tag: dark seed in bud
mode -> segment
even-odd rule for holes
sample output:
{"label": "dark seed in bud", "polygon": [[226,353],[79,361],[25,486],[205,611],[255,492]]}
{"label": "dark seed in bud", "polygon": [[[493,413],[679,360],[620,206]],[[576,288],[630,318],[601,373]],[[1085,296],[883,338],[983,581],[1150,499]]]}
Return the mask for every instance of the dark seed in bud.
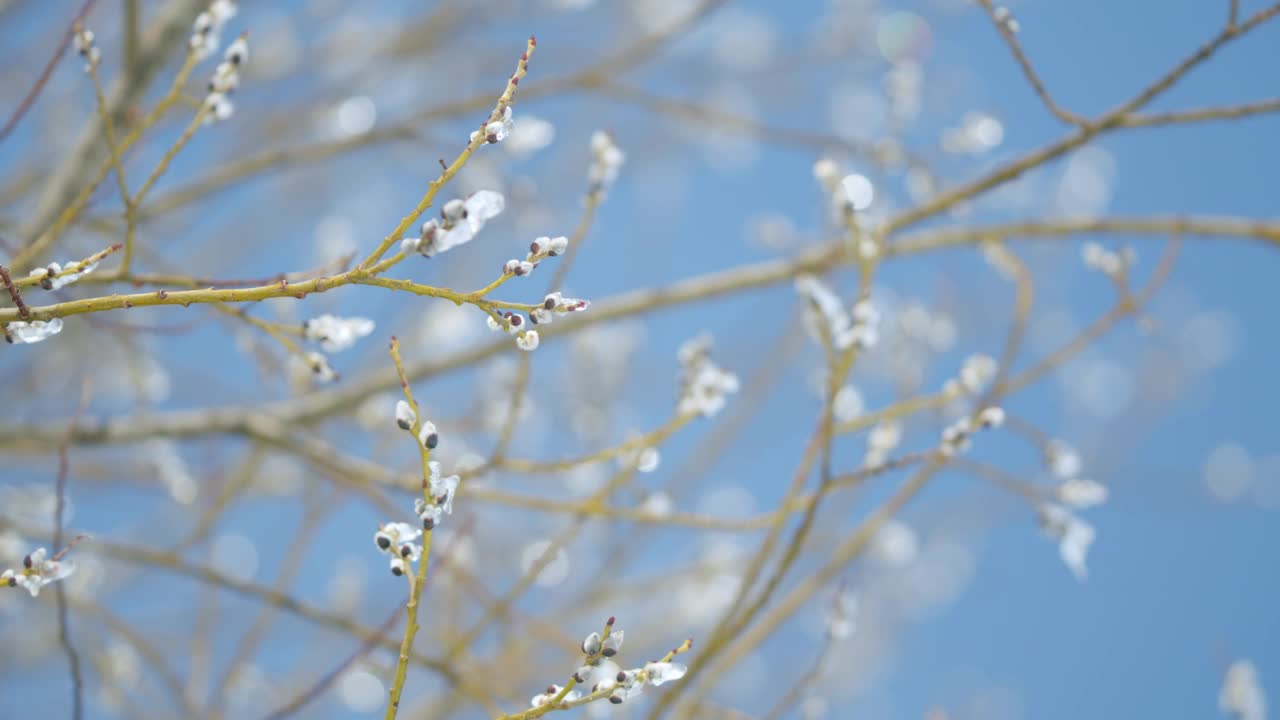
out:
{"label": "dark seed in bud", "polygon": [[439,439],[438,433],[430,433],[427,437],[425,441],[425,447],[428,449],[434,449],[437,447]]}
{"label": "dark seed in bud", "polygon": [[601,654],[605,657],[611,657],[615,656],[617,651],[612,648],[604,648]]}
{"label": "dark seed in bud", "polygon": [[399,565],[392,567],[392,571],[393,575],[397,576],[401,576],[405,573]]}
{"label": "dark seed in bud", "polygon": [[412,549],[409,545],[405,545],[400,548],[400,555],[405,558],[409,557],[412,553]]}
{"label": "dark seed in bud", "polygon": [[575,672],[573,676],[572,676],[576,683],[580,684],[584,684],[585,680],[580,672]]}
{"label": "dark seed in bud", "polygon": [[425,530],[431,530],[434,528],[435,522],[433,518],[427,517],[423,519],[423,526]]}
{"label": "dark seed in bud", "polygon": [[609,627],[610,626],[614,625],[616,621],[616,617],[612,616],[610,616],[607,621],[606,623]]}
{"label": "dark seed in bud", "polygon": [[42,278],[40,282],[42,289],[48,290],[52,290],[52,280],[47,276]]}
{"label": "dark seed in bud", "polygon": [[623,703],[623,698],[617,695],[613,695],[609,697],[609,702],[613,704],[618,705]]}
{"label": "dark seed in bud", "polygon": [[24,557],[23,564],[25,568],[30,569],[33,567],[33,562],[31,557],[32,556],[28,555]]}
{"label": "dark seed in bud", "polygon": [[546,689],[546,694],[550,695],[554,695],[558,692],[557,688],[553,685],[549,685]]}
{"label": "dark seed in bud", "polygon": [[385,550],[389,548],[391,543],[390,539],[385,536],[378,536],[376,539],[376,543],[381,549]]}
{"label": "dark seed in bud", "polygon": [[543,307],[548,310],[554,309],[556,304],[555,299],[551,297],[549,297],[544,300]]}
{"label": "dark seed in bud", "polygon": [[530,244],[530,252],[534,254],[538,254],[541,250],[539,242],[536,241]]}
{"label": "dark seed in bud", "polygon": [[16,587],[17,583],[16,577],[10,577],[7,581],[8,586],[11,587]]}
{"label": "dark seed in bud", "polygon": [[404,419],[397,420],[397,425],[403,430],[411,430],[411,423]]}
{"label": "dark seed in bud", "polygon": [[626,671],[619,671],[616,676],[617,682],[621,683],[626,681]]}

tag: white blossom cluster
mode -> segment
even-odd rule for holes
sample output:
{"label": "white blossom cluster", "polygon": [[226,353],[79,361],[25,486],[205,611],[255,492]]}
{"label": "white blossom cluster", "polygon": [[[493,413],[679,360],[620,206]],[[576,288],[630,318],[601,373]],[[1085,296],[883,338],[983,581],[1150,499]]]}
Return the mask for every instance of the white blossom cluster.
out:
{"label": "white blossom cluster", "polygon": [[[443,476],[440,463],[431,460],[428,464],[429,476],[427,480],[426,494],[430,499],[418,498],[415,503],[415,513],[421,520],[424,528],[428,530],[432,529],[447,515],[452,514],[454,497],[460,481],[459,475]],[[419,426],[419,416],[413,407],[405,400],[399,400],[395,407],[395,422],[399,428],[412,433],[417,425],[416,439],[425,450],[433,450],[439,445],[439,434],[434,422],[422,419]]]}
{"label": "white blossom cluster", "polygon": [[841,588],[834,596],[825,616],[825,630],[828,636],[835,640],[846,639],[856,630],[857,595],[847,588]]}
{"label": "white blossom cluster", "polygon": [[74,261],[63,265],[53,261],[47,266],[30,270],[29,277],[38,278],[41,287],[46,290],[57,290],[72,284],[95,270],[99,262]]}
{"label": "white blossom cluster", "polygon": [[824,158],[814,163],[813,172],[815,178],[823,188],[829,193],[834,211],[842,213],[847,210],[862,211],[870,207],[874,199],[874,188],[871,182],[863,175],[855,173],[842,175],[836,163],[830,159]]}
{"label": "white blossom cluster", "polygon": [[[855,223],[857,227],[862,227],[861,213],[871,207],[875,198],[874,184],[864,175],[858,173],[842,174],[838,165],[830,158],[822,158],[813,165],[813,175],[828,196],[832,216],[838,221]],[[855,249],[863,260],[872,260],[879,255],[879,244],[871,232],[861,232]]]}
{"label": "white blossom cluster", "polygon": [[46,549],[42,547],[24,557],[22,569],[6,569],[0,576],[0,583],[12,587],[22,587],[28,591],[32,597],[38,596],[42,587],[56,581],[65,579],[75,571],[75,564],[69,561],[49,557]]}
{"label": "white blossom cluster", "polygon": [[617,463],[623,468],[632,468],[641,473],[651,473],[659,467],[661,460],[661,454],[657,448],[649,446],[630,447],[619,454]]}
{"label": "white blossom cluster", "polygon": [[1267,707],[1266,696],[1259,682],[1257,668],[1251,661],[1242,659],[1234,661],[1228,666],[1218,698],[1219,707],[1222,712],[1238,720],[1267,720]]}
{"label": "white blossom cluster", "polygon": [[391,572],[398,576],[408,574],[410,564],[418,561],[421,556],[422,547],[415,542],[422,534],[422,530],[406,523],[390,523],[380,527],[374,537],[376,547],[390,558],[389,562]]}
{"label": "white blossom cluster", "polygon": [[525,329],[525,316],[509,311],[500,314],[501,322],[492,315],[488,316],[487,321],[488,327],[494,331],[504,330],[515,337],[517,346],[522,350],[530,352],[540,346],[540,336],[536,330]]}
{"label": "white blossom cluster", "polygon": [[319,383],[328,383],[337,380],[339,375],[332,367],[323,353],[312,351],[298,357],[298,361]]}
{"label": "white blossom cluster", "polygon": [[531,243],[529,252],[524,260],[514,259],[508,260],[503,267],[503,273],[507,275],[524,276],[531,274],[543,259],[559,256],[568,249],[568,238],[563,236],[552,238],[544,236],[536,239]]}
{"label": "white blossom cluster", "polygon": [[1087,578],[1087,553],[1096,536],[1096,532],[1092,525],[1076,516],[1063,506],[1046,502],[1038,508],[1039,523],[1044,534],[1058,543],[1060,556],[1069,569],[1078,580],[1083,581]]}
{"label": "white blossom cluster", "polygon": [[417,420],[417,414],[407,401],[403,400],[398,400],[395,406],[395,419],[397,424],[402,430],[411,431]]}
{"label": "white blossom cluster", "polygon": [[867,449],[864,459],[864,467],[869,469],[883,465],[889,460],[889,454],[901,444],[903,436],[903,427],[901,422],[896,420],[886,420],[879,423],[870,430],[867,437]]}
{"label": "white blossom cluster", "polygon": [[503,147],[510,154],[518,158],[526,157],[546,147],[552,143],[555,137],[556,129],[553,124],[541,118],[525,114],[517,121],[512,126],[509,137]]}
{"label": "white blossom cluster", "polygon": [[[486,124],[483,130],[484,142],[490,144],[496,144],[502,142],[511,134],[513,127],[513,113],[511,105],[505,106],[497,119]],[[481,135],[481,131],[473,131],[469,138],[472,143]]]}
{"label": "white blossom cluster", "polygon": [[339,317],[329,314],[324,314],[303,322],[302,327],[304,336],[307,340],[320,343],[325,352],[338,352],[353,346],[359,339],[369,335],[376,328],[373,320],[359,317],[347,318]]}
{"label": "white blossom cluster", "polygon": [[865,409],[865,401],[860,391],[852,385],[844,385],[836,393],[832,400],[832,418],[839,423],[851,422],[861,416]]}
{"label": "white blossom cluster", "polygon": [[221,33],[226,23],[237,14],[237,5],[231,0],[212,0],[207,9],[196,16],[188,43],[188,47],[198,60],[202,60],[218,50],[221,40]]}
{"label": "white blossom cluster", "polygon": [[1044,502],[1037,512],[1041,527],[1047,536],[1059,543],[1059,551],[1064,562],[1077,578],[1083,581],[1087,576],[1086,555],[1097,533],[1092,526],[1075,515],[1071,510],[1085,510],[1105,503],[1110,495],[1107,487],[1095,481],[1080,476],[1081,466],[1079,455],[1061,440],[1050,441],[1046,453],[1051,472],[1060,482],[1053,491],[1055,502]]}
{"label": "white blossom cluster", "polygon": [[592,158],[588,173],[589,194],[602,199],[615,182],[626,156],[615,143],[611,135],[605,131],[597,130],[591,135],[590,146]]}
{"label": "white blossom cluster", "polygon": [[84,28],[79,28],[75,33],[73,41],[75,50],[85,61],[85,71],[89,72],[99,63],[101,56],[101,52],[95,42],[95,36],[92,31]]}
{"label": "white blossom cluster", "polygon": [[452,515],[453,502],[460,479],[459,475],[442,476],[439,463],[432,460],[429,464],[430,473],[427,491],[431,499],[429,503],[425,498],[418,498],[415,502],[415,512],[421,520],[425,529],[432,529],[438,525],[445,515]]}
{"label": "white blossom cluster", "polygon": [[234,105],[228,97],[239,87],[240,71],[248,58],[247,36],[242,35],[229,45],[224,54],[224,59],[216,68],[208,84],[208,93],[205,99],[207,114],[204,121],[208,124],[229,119],[234,112]]}
{"label": "white blossom cluster", "polygon": [[994,11],[994,17],[996,21],[1012,34],[1016,34],[1020,32],[1021,27],[1019,22],[1008,8],[1004,6],[997,6]]}
{"label": "white blossom cluster", "polygon": [[1002,408],[991,406],[980,411],[974,419],[967,416],[960,418],[942,430],[939,450],[943,455],[948,456],[967,451],[971,444],[971,438],[975,431],[994,428],[1004,425],[1005,414]]}
{"label": "white blossom cluster", "polygon": [[1063,504],[1073,508],[1083,510],[1103,504],[1107,501],[1109,494],[1107,487],[1091,479],[1076,477],[1071,477],[1059,484],[1055,491],[1056,498]]}
{"label": "white blossom cluster", "polygon": [[1000,145],[1004,137],[1004,126],[997,118],[985,112],[972,111],[964,114],[958,127],[947,127],[942,131],[940,144],[945,151],[958,154],[980,155]]}
{"label": "white blossom cluster", "polygon": [[680,365],[680,392],[676,411],[681,415],[700,415],[711,418],[725,406],[727,396],[738,392],[740,384],[736,375],[719,367],[710,357],[711,339],[709,335],[703,334],[683,343],[676,354]]}
{"label": "white blossom cluster", "polygon": [[34,320],[30,321],[13,321],[4,326],[6,341],[11,344],[31,344],[40,342],[61,332],[63,328],[63,320],[59,318],[54,318],[47,321]]}
{"label": "white blossom cluster", "polygon": [[978,353],[968,356],[962,365],[957,377],[949,379],[944,383],[942,391],[947,398],[956,398],[967,395],[976,395],[984,390],[995,377],[998,369],[998,362],[989,355]]}
{"label": "white blossom cluster", "polygon": [[868,299],[856,302],[851,311],[846,309],[836,294],[816,277],[806,274],[796,278],[795,288],[808,302],[805,313],[806,328],[817,338],[827,337],[836,350],[845,351],[851,348],[870,349],[878,343],[880,314]]}
{"label": "white blossom cluster", "polygon": [[[687,666],[681,663],[666,661],[654,661],[633,669],[625,669],[612,660],[621,648],[625,633],[620,629],[613,629],[614,619],[609,618],[605,636],[593,631],[582,642],[581,649],[586,657],[585,662],[572,676],[576,684],[588,688],[591,694],[606,693],[610,704],[620,704],[641,694],[646,687],[658,687],[668,682],[679,680],[687,674]],[[555,700],[564,690],[560,685],[549,685],[544,692],[532,697],[530,703],[533,708],[542,707]],[[561,708],[584,697],[583,692],[575,689],[567,692],[559,700]]]}
{"label": "white blossom cluster", "polygon": [[1048,466],[1052,475],[1060,479],[1068,479],[1076,477],[1080,474],[1083,465],[1081,457],[1077,450],[1065,441],[1058,439],[1051,439],[1044,450]]}
{"label": "white blossom cluster", "polygon": [[[531,243],[529,252],[524,260],[514,259],[508,260],[503,267],[503,276],[527,276],[545,259],[561,255],[568,250],[569,240],[563,236],[553,237],[542,236],[537,238]],[[499,316],[489,315],[486,322],[492,331],[504,330],[516,337],[516,344],[522,350],[533,351],[540,345],[540,338],[537,330],[527,329],[524,316],[507,310]],[[544,297],[541,305],[529,311],[530,324],[551,324],[556,313],[565,314],[584,310],[591,304],[587,300],[565,297],[559,292],[552,292]]]}
{"label": "white blossom cluster", "polygon": [[1131,246],[1127,246],[1119,252],[1110,251],[1097,242],[1087,242],[1082,247],[1082,258],[1085,266],[1117,280],[1122,279],[1137,260],[1136,251]]}
{"label": "white blossom cluster", "polygon": [[471,241],[480,231],[486,222],[501,213],[505,208],[505,197],[496,191],[482,190],[472,194],[465,199],[454,198],[443,205],[440,219],[431,218],[422,224],[419,237],[403,239],[401,249],[403,253],[417,252],[426,257],[431,257]]}
{"label": "white blossom cluster", "polygon": [[[418,416],[413,407],[406,400],[399,400],[395,406],[395,419],[397,426],[406,431],[413,432],[415,425],[419,420]],[[427,450],[433,450],[438,446],[439,434],[434,423],[428,420],[423,420],[418,428],[416,437],[419,443]]]}
{"label": "white blossom cluster", "polygon": [[566,314],[585,310],[590,304],[589,300],[568,297],[564,297],[561,292],[553,292],[546,295],[543,300],[542,306],[534,309],[530,313],[530,320],[535,324],[547,325],[553,322],[555,314]]}

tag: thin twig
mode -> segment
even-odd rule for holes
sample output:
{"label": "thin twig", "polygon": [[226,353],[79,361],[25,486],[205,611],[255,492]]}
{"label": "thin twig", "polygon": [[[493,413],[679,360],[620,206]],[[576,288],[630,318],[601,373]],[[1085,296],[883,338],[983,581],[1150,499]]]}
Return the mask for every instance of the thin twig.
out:
{"label": "thin twig", "polygon": [[56,65],[65,54],[75,33],[75,27],[80,24],[95,5],[98,0],[86,0],[68,25],[67,29],[36,81],[2,128],[0,128],[0,144],[4,141],[13,131],[32,106],[38,96],[47,84]]}
{"label": "thin twig", "polygon": [[[90,393],[90,385],[87,379],[83,383],[79,406],[69,423],[65,439],[58,452],[58,462],[55,489],[54,531],[52,544],[55,549],[55,559],[67,550],[63,546],[66,483],[69,472],[69,449],[74,433],[74,428],[88,404]],[[57,609],[59,642],[67,657],[72,687],[72,719],[79,720],[83,717],[83,677],[79,655],[72,642],[70,634],[68,606],[63,582],[56,582],[54,586]]]}
{"label": "thin twig", "polygon": [[319,678],[316,682],[300,693],[287,703],[263,718],[263,720],[280,720],[293,714],[312,701],[318,698],[349,668],[383,642],[385,637],[397,623],[401,612],[398,605],[387,618],[361,645],[334,668]]}
{"label": "thin twig", "polygon": [[15,306],[21,319],[26,320],[30,317],[30,312],[22,298],[19,290],[12,280],[8,269],[0,264],[0,278]]}
{"label": "thin twig", "polygon": [[1080,126],[1089,122],[1086,118],[1062,108],[1055,102],[1025,54],[1013,30],[1007,22],[1002,22],[992,0],[978,0],[1010,50],[1028,82],[1047,109],[1056,117],[1067,124]]}
{"label": "thin twig", "polygon": [[485,126],[502,117],[504,110],[512,105],[517,85],[527,75],[529,59],[537,47],[536,39],[531,36],[513,74],[509,78],[505,88],[490,114],[464,149],[450,165],[444,169],[438,178],[430,183],[426,192],[412,211],[401,219],[397,225],[383,240],[375,250],[358,265],[356,270],[367,273],[392,246],[398,244],[405,233],[432,204],[437,194],[462,168],[477,149],[486,142]]}

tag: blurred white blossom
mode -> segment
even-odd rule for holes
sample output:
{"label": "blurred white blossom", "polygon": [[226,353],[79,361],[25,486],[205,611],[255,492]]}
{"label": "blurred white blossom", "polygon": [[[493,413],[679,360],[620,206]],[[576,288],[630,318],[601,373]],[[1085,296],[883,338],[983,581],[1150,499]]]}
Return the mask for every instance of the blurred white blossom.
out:
{"label": "blurred white blossom", "polygon": [[1239,720],[1266,720],[1267,714],[1266,696],[1259,682],[1257,669],[1250,660],[1235,660],[1227,669],[1219,695],[1218,703],[1221,712]]}
{"label": "blurred white blossom", "polygon": [[304,335],[308,340],[321,343],[322,348],[327,352],[337,352],[351,347],[357,340],[370,334],[376,328],[373,320],[359,317],[347,318],[337,317],[330,314],[324,314],[303,322]]}
{"label": "blurred white blossom", "polygon": [[1088,552],[1095,539],[1096,533],[1093,527],[1061,506],[1053,504],[1044,504],[1039,509],[1039,518],[1042,531],[1049,537],[1058,542],[1060,556],[1077,580],[1084,581],[1088,574],[1086,562]]}

